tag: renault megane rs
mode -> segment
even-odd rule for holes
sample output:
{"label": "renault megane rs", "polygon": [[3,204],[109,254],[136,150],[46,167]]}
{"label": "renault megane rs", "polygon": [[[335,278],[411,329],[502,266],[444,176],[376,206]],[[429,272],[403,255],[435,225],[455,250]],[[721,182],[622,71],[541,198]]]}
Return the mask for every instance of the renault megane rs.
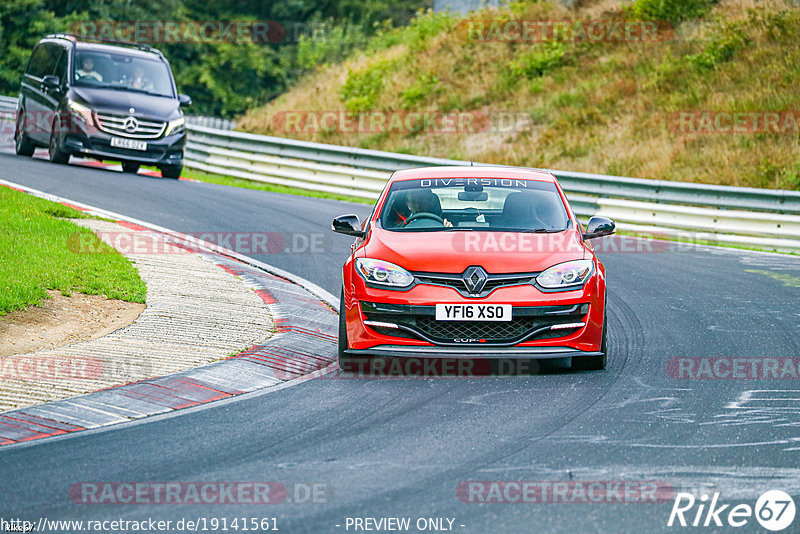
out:
{"label": "renault megane rs", "polygon": [[453,167],[414,168],[393,173],[370,216],[363,224],[354,214],[334,218],[332,230],[357,238],[344,265],[340,310],[339,357],[342,369],[350,368],[355,358],[389,357],[504,358],[571,358],[573,369],[594,370],[605,369],[607,348],[605,268],[586,241],[615,233],[613,220],[593,216],[584,232],[555,177],[547,171],[501,167]]}

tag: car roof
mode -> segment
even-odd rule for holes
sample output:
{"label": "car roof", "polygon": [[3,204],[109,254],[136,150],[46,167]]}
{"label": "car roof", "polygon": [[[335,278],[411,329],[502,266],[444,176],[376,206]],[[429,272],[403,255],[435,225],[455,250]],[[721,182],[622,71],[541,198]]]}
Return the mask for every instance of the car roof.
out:
{"label": "car roof", "polygon": [[548,171],[538,169],[500,166],[468,166],[447,166],[412,168],[396,171],[390,179],[390,183],[397,181],[417,179],[438,178],[498,178],[534,180],[555,183],[556,179],[553,174]]}
{"label": "car roof", "polygon": [[77,41],[75,44],[77,49],[83,51],[91,51],[111,53],[124,53],[128,55],[151,59],[160,59],[160,54],[155,51],[151,52],[124,45],[118,46],[110,44]]}

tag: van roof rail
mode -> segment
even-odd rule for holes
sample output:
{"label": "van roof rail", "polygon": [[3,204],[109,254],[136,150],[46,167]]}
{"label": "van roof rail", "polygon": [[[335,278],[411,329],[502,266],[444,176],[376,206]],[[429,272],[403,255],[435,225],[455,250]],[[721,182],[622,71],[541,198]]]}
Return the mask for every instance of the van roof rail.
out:
{"label": "van roof rail", "polygon": [[115,45],[120,45],[132,47],[140,50],[160,55],[164,55],[158,49],[146,44],[120,40],[104,39],[80,38],[72,34],[62,33],[55,33],[47,36],[46,38],[57,38],[69,40],[74,43],[81,42]]}

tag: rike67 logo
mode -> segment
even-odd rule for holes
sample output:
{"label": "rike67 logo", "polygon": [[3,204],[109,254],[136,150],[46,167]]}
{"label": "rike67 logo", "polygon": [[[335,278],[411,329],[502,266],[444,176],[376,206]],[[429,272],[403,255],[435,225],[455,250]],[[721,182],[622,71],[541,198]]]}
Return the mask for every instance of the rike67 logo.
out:
{"label": "rike67 logo", "polygon": [[750,524],[753,518],[765,529],[772,531],[782,531],[793,523],[796,512],[795,504],[791,496],[781,490],[771,490],[762,494],[755,503],[755,507],[745,503],[737,504],[719,504],[719,493],[714,493],[709,502],[709,495],[703,494],[699,499],[688,493],[678,493],[675,498],[667,526],[696,527],[740,527]]}

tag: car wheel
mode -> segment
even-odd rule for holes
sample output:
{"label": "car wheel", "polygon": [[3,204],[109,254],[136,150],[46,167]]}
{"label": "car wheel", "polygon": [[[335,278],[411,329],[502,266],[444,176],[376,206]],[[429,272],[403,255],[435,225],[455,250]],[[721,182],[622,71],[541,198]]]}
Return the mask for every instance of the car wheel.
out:
{"label": "car wheel", "polygon": [[164,178],[176,179],[180,178],[183,167],[182,165],[176,165],[174,166],[168,166],[160,167],[161,173]]}
{"label": "car wheel", "polygon": [[345,352],[348,348],[345,311],[344,291],[342,287],[340,298],[339,313],[338,346],[338,356],[339,366],[342,371],[352,371],[355,366],[355,358],[346,355]]}
{"label": "car wheel", "polygon": [[15,151],[17,155],[29,157],[34,154],[35,148],[30,142],[24,132],[24,112],[20,111],[19,115],[16,122],[15,135]]}
{"label": "car wheel", "polygon": [[139,171],[141,164],[137,163],[129,162],[123,162],[122,164],[123,172],[127,173],[131,173],[135,174]]}
{"label": "car wheel", "polygon": [[607,363],[607,356],[608,352],[607,345],[607,320],[605,314],[604,316],[603,328],[600,351],[602,354],[601,356],[581,357],[573,357],[571,364],[572,370],[585,371],[605,370]]}
{"label": "car wheel", "polygon": [[61,150],[59,138],[60,136],[60,122],[57,118],[53,123],[50,138],[48,150],[49,154],[49,159],[52,163],[65,164],[69,162],[70,156],[69,154]]}

